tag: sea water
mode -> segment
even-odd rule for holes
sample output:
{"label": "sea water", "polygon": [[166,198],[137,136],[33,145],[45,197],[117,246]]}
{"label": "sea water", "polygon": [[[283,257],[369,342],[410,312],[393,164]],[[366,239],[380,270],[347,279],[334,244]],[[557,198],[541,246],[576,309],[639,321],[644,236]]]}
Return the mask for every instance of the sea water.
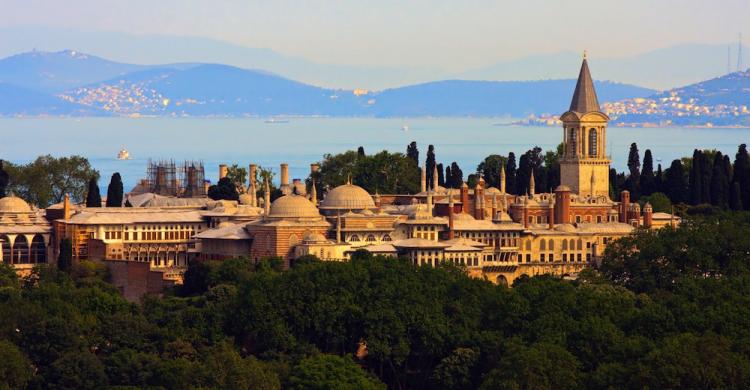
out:
{"label": "sea water", "polygon": [[[539,146],[545,150],[553,150],[562,140],[562,128],[555,127],[498,126],[499,118],[437,118],[403,119],[347,118],[292,118],[287,122],[268,123],[264,119],[250,118],[225,119],[181,118],[48,118],[38,119],[0,119],[0,158],[17,163],[24,163],[44,154],[63,156],[75,154],[85,156],[102,175],[100,186],[106,187],[112,173],[120,171],[127,191],[146,175],[147,160],[172,159],[178,164],[185,160],[201,160],[205,166],[207,180],[217,181],[219,164],[238,164],[245,167],[251,162],[278,172],[279,163],[289,163],[291,178],[306,178],[311,163],[321,161],[325,154],[333,154],[363,147],[368,154],[380,151],[404,152],[411,141],[416,141],[423,161],[429,144],[434,145],[438,162],[446,164],[456,161],[466,175],[474,171],[478,163],[490,154],[507,155],[511,150],[518,156],[531,147]],[[750,142],[750,129],[698,128],[621,128],[609,127],[606,140],[608,153],[612,158],[612,166],[619,171],[626,169],[630,143],[636,142],[642,157],[645,149],[651,149],[655,160],[666,169],[673,159],[690,156],[695,148],[717,149],[733,158],[739,144]],[[129,150],[132,160],[116,160],[117,152],[123,147]]]}

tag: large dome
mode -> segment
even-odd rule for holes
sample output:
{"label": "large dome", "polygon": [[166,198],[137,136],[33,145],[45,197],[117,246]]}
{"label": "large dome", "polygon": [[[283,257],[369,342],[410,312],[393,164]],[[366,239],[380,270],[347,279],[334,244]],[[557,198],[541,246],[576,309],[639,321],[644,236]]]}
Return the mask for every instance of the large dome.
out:
{"label": "large dome", "polygon": [[340,210],[358,210],[376,208],[373,200],[369,193],[362,188],[352,184],[344,184],[333,189],[328,192],[320,205],[321,209]]}
{"label": "large dome", "polygon": [[32,211],[28,203],[22,199],[14,196],[7,196],[9,197],[0,198],[0,213],[28,213]]}
{"label": "large dome", "polygon": [[276,218],[304,218],[321,217],[316,207],[306,197],[297,195],[286,195],[277,199],[271,204],[270,209],[269,217]]}

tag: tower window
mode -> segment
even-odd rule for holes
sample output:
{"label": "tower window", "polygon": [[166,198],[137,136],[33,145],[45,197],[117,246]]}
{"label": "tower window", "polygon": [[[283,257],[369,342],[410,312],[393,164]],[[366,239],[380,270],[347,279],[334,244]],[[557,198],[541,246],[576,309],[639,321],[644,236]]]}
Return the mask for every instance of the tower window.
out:
{"label": "tower window", "polygon": [[577,150],[577,133],[575,128],[571,128],[570,130],[569,128],[569,153],[572,155],[576,155],[578,151]]}
{"label": "tower window", "polygon": [[594,157],[597,156],[597,138],[598,136],[596,131],[597,130],[593,128],[589,130],[589,138],[588,142],[589,146],[589,153],[588,153],[590,157]]}

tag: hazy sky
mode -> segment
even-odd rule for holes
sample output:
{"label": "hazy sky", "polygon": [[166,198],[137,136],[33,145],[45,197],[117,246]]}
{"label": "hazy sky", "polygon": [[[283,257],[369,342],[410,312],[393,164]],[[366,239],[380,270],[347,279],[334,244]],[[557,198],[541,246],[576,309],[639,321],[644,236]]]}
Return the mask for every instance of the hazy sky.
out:
{"label": "hazy sky", "polygon": [[132,0],[124,1],[54,0],[0,0],[0,27],[36,26],[95,31],[103,30],[142,34],[190,35],[213,38],[245,46],[270,48],[285,54],[299,56],[319,62],[358,65],[437,65],[444,69],[466,69],[531,54],[585,49],[602,56],[625,56],[680,43],[725,43],[737,40],[737,33],[745,28],[746,41],[750,41],[750,0],[526,0],[504,1],[467,0],[458,1],[392,0],[365,1],[209,0]]}

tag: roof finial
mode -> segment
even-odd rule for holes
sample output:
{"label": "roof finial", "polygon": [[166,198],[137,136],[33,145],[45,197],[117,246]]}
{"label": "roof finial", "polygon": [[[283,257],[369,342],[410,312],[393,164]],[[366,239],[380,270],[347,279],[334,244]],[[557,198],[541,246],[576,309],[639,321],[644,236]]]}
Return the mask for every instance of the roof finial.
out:
{"label": "roof finial", "polygon": [[350,172],[347,176],[347,185],[351,185],[351,175]]}
{"label": "roof finial", "polygon": [[583,54],[583,60],[587,60],[588,56],[587,54],[587,50],[584,49]]}

